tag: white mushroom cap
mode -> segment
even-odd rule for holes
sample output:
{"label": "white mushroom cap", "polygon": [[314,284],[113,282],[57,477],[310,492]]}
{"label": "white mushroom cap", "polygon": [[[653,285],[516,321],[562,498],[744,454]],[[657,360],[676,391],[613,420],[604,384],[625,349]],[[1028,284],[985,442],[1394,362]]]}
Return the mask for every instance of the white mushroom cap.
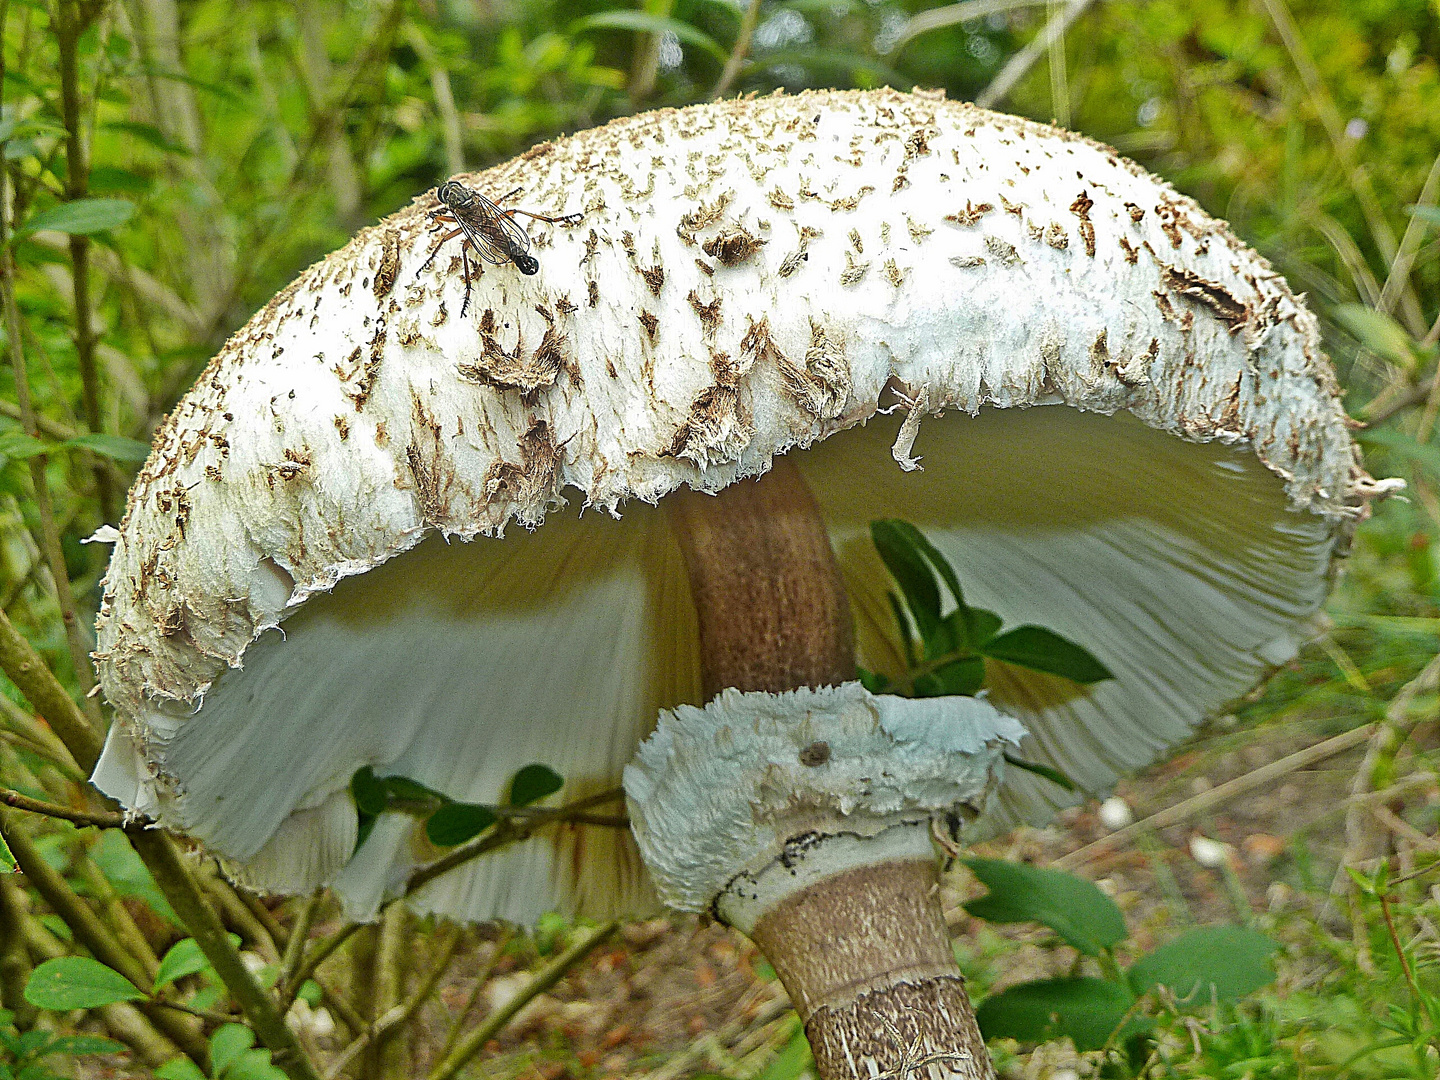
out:
{"label": "white mushroom cap", "polygon": [[[117,717],[95,782],[128,805],[195,834],[256,887],[295,892],[328,881],[364,916],[419,862],[434,856],[406,817],[386,815],[354,858],[355,815],[346,786],[357,766],[417,780],[461,800],[497,802],[517,767],[543,761],[568,780],[562,799],[611,787],[661,708],[700,703],[696,625],[679,551],[654,503],[682,484],[710,491],[760,473],[791,448],[824,513],[856,615],[861,664],[888,671],[899,663],[884,594],[891,586],[866,537],[872,518],[910,519],[957,565],[970,602],[1066,634],[1099,656],[1117,679],[1089,688],[995,664],[991,700],[1032,732],[1023,750],[1097,791],[1182,739],[1195,723],[1293,653],[1369,494],[1310,314],[1266,263],[1188,200],[1101,144],[931,95],[876,91],[734,101],[635,116],[540,147],[465,182],[493,197],[522,186],[515,205],[547,214],[585,211],[578,228],[531,224],[540,273],[486,265],[463,320],[459,248],[452,242],[425,272],[429,194],[307,271],[237,333],[166,422],[136,485],[106,581],[96,658]],[[570,825],[434,880],[414,901],[459,916],[527,919],[550,907],[622,910],[645,900],[645,878],[626,834]],[[1039,777],[1011,775],[997,801],[996,824],[1046,816],[1063,796]],[[911,414],[880,415],[904,395]]]}

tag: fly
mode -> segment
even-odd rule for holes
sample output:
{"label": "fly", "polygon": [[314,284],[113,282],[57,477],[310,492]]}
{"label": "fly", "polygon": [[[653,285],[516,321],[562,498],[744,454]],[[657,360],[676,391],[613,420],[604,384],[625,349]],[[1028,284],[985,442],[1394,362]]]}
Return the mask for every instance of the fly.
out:
{"label": "fly", "polygon": [[[576,224],[584,216],[579,213],[553,217],[514,208],[503,211],[496,202],[453,179],[437,187],[435,194],[442,207],[428,212],[438,229],[453,225],[439,240],[416,276],[428,267],[444,244],[457,237],[463,237],[461,249],[465,278],[465,298],[461,311],[462,318],[468,307],[471,289],[471,274],[467,251],[473,248],[481,259],[493,265],[512,263],[525,275],[534,275],[539,269],[538,261],[530,252],[531,242],[527,232],[515,219],[515,214],[522,214],[532,219],[562,225]],[[498,201],[506,202],[522,189],[516,188]]]}

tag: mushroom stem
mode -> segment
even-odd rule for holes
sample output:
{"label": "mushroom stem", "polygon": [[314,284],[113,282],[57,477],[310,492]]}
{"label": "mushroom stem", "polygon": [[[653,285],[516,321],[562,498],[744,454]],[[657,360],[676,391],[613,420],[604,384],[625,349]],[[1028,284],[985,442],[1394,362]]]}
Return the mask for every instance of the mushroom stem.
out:
{"label": "mushroom stem", "polygon": [[[925,826],[911,822],[878,832],[796,807],[791,821],[776,823],[788,833],[787,856],[758,876],[742,875],[712,905],[720,918],[749,934],[777,971],[805,1025],[821,1080],[914,1080],[913,1075],[989,1080],[995,1076],[953,955],[941,908],[935,859]],[[703,687],[707,698],[726,688],[771,693],[838,684],[855,679],[853,624],[846,595],[818,506],[795,465],[779,457],[770,472],[755,481],[731,485],[715,497],[689,492],[669,500],[671,519],[686,564],[699,623]],[[816,743],[814,765],[824,765],[829,747]]]}
{"label": "mushroom stem", "polygon": [[665,504],[682,551],[699,620],[703,691],[707,699],[725,688],[776,693],[800,687],[836,685],[856,678],[853,619],[818,505],[793,462],[778,456],[771,470],[755,481],[735,483],[713,496],[691,491],[676,492]]}

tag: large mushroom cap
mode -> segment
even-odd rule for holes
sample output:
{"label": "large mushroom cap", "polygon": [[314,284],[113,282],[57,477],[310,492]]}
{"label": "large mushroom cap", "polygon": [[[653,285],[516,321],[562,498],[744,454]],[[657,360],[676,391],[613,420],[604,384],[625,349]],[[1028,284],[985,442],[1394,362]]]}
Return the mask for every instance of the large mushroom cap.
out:
{"label": "large mushroom cap", "polygon": [[[775,455],[792,451],[824,514],[856,616],[861,664],[884,671],[898,666],[883,569],[866,540],[869,520],[912,520],[958,568],[971,602],[1059,632],[1089,648],[1117,677],[1090,688],[996,664],[991,700],[1031,731],[1024,751],[1096,790],[1151,759],[1293,652],[1364,504],[1365,484],[1311,316],[1268,265],[1193,203],[1104,146],[1055,129],[927,95],[880,91],[742,100],[634,116],[536,149],[463,182],[494,198],[519,186],[514,206],[552,215],[584,210],[578,227],[530,224],[539,274],[482,264],[465,317],[460,251],[453,240],[425,270],[431,193],[307,271],[233,337],[167,421],[137,482],[106,581],[96,658],[117,717],[95,782],[128,805],[199,837],[256,887],[291,892],[330,882],[362,916],[434,852],[404,815],[385,815],[355,856],[356,814],[346,785],[359,766],[416,780],[460,800],[498,802],[517,767],[544,762],[567,779],[566,796],[610,789],[660,709],[700,702],[696,620],[679,551],[656,502],[682,484],[710,492],[766,471]],[[430,882],[413,899],[422,907],[463,916],[527,919],[548,908],[624,909],[644,900],[646,883],[627,833],[570,824]],[[1062,792],[1022,774],[1000,793],[996,822],[1044,818]]]}

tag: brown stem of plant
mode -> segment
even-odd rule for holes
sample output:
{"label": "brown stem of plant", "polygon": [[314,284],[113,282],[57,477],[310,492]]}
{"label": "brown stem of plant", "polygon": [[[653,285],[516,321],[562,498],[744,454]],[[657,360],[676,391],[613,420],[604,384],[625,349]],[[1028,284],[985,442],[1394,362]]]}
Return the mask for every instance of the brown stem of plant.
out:
{"label": "brown stem of plant", "polygon": [[6,788],[0,788],[0,803],[21,810],[54,818],[70,821],[82,826],[117,827],[123,826],[125,819],[124,814],[112,812],[79,810],[27,796],[22,793]]}
{"label": "brown stem of plant", "polygon": [[[37,513],[41,523],[41,546],[51,570],[76,680],[82,691],[87,694],[94,685],[87,640],[79,622],[52,504],[46,469],[47,455],[37,453],[28,460]],[[9,226],[5,210],[8,205],[8,168],[0,168],[0,303],[3,307],[16,394],[23,430],[32,437],[39,438],[40,430],[35,417],[23,347],[23,331],[14,292],[14,260],[9,244]],[[98,704],[87,701],[88,722],[99,728],[102,724]],[[4,62],[0,56],[0,101],[3,101]],[[0,12],[0,32],[4,25],[3,15],[9,12]]]}
{"label": "brown stem of plant", "polygon": [[[140,1062],[154,1070],[185,1052],[158,1031],[146,1017],[129,1002],[102,1007],[95,1011],[109,1034],[131,1048]],[[25,909],[25,895],[17,888],[14,893],[19,899],[26,943],[31,952],[44,960],[56,959],[70,954],[64,944]]]}
{"label": "brown stem of plant", "polygon": [[245,967],[218,917],[205,902],[194,876],[185,866],[175,845],[162,830],[131,827],[126,830],[131,842],[150,870],[158,885],[227,989],[237,1002],[262,1044],[271,1050],[273,1063],[293,1080],[319,1080],[318,1074],[270,996]]}
{"label": "brown stem of plant", "polygon": [[330,1065],[324,1080],[336,1080],[354,1058],[372,1044],[382,1040],[389,1033],[403,1028],[431,995],[458,950],[463,936],[459,927],[453,923],[446,923],[434,938],[437,956],[416,990],[401,1004],[397,1004],[380,1015],[374,1023],[363,1030]]}
{"label": "brown stem of plant", "polygon": [[[28,883],[64,921],[79,942],[98,960],[121,974],[147,994],[151,983],[142,963],[127,950],[86,902],[73,891],[62,875],[45,862],[38,849],[10,811],[0,809],[0,833],[10,848]],[[147,1003],[136,1005],[163,1034],[203,1067],[209,1048],[198,1027],[181,1017]]]}
{"label": "brown stem of plant", "polygon": [[468,1034],[429,1074],[428,1080],[452,1080],[522,1008],[537,996],[554,986],[568,971],[614,931],[619,923],[611,921],[580,937],[566,949],[537,972],[517,994],[502,1006],[492,1011],[481,1024]]}
{"label": "brown stem of plant", "polygon": [[103,746],[102,738],[41,657],[2,611],[0,611],[0,666],[38,713],[45,718],[80,767],[88,774],[94,767]]}
{"label": "brown stem of plant", "polygon": [[747,58],[761,5],[761,0],[751,0],[742,17],[735,44],[728,58],[720,76],[711,94],[711,99],[717,99],[723,96],[730,90],[741,71]]}
{"label": "brown stem of plant", "polygon": [[404,891],[405,896],[411,895],[428,882],[449,871],[482,855],[528,838],[541,829],[559,822],[570,822],[608,827],[625,827],[629,823],[623,818],[588,813],[589,808],[623,798],[623,791],[615,789],[582,798],[548,812],[524,817],[503,817],[494,827],[475,839],[453,849],[444,856],[413,871],[407,880]]}
{"label": "brown stem of plant", "polygon": [[[54,6],[56,14],[55,32],[58,50],[62,123],[66,130],[66,197],[68,201],[83,199],[88,195],[88,163],[81,117],[81,97],[77,57],[78,40],[90,21],[75,0],[59,0]],[[74,339],[82,387],[82,406],[87,427],[96,433],[101,430],[100,383],[95,357],[96,336],[94,331],[89,275],[89,238],[75,233],[69,237],[75,321]],[[115,484],[103,460],[91,454],[97,491],[105,521],[118,521],[120,512]]]}

